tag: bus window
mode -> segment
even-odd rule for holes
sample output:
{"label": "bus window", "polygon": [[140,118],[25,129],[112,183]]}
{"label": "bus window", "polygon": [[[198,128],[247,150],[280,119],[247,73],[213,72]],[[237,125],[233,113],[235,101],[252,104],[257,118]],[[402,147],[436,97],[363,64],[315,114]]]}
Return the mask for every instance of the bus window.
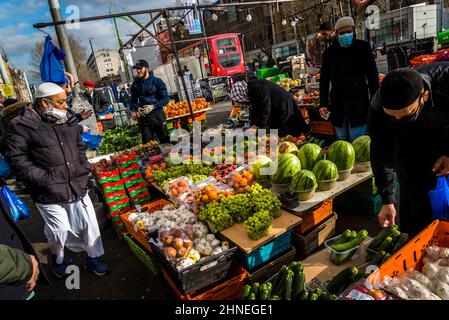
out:
{"label": "bus window", "polygon": [[234,53],[236,54],[232,54],[218,57],[218,61],[223,68],[229,68],[238,66],[241,62],[241,55],[238,53]]}
{"label": "bus window", "polygon": [[227,38],[223,39],[218,39],[217,42],[217,47],[222,48],[222,47],[231,46],[235,46],[235,39],[233,38]]}

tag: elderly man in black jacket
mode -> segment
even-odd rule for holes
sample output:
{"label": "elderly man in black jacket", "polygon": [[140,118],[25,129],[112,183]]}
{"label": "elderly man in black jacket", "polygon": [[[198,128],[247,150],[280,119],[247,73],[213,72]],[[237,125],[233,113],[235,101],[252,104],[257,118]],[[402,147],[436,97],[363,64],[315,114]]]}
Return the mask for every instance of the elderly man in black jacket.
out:
{"label": "elderly man in black jacket", "polygon": [[66,277],[66,267],[72,263],[71,259],[64,260],[64,247],[76,252],[87,251],[86,267],[98,275],[105,275],[110,268],[99,259],[104,253],[97,220],[93,206],[88,194],[88,175],[90,171],[90,165],[86,157],[75,116],[67,111],[67,95],[61,87],[52,83],[42,83],[37,90],[35,103],[26,108],[23,113],[15,117],[8,126],[6,155],[18,180],[27,183],[32,197],[45,222],[44,232],[49,242],[54,273],[59,277]]}
{"label": "elderly man in black jacket", "polygon": [[330,111],[330,120],[336,129],[338,138],[351,141],[366,133],[367,118],[370,100],[379,88],[378,71],[371,48],[368,42],[355,39],[354,20],[350,17],[342,17],[336,22],[337,39],[332,46],[327,49],[324,54],[320,77],[320,113],[324,118]]}
{"label": "elderly man in black jacket", "polygon": [[278,129],[278,134],[281,138],[287,135],[292,135],[296,137],[302,134],[310,132],[310,127],[305,121],[299,107],[291,94],[278,85],[268,80],[251,80],[247,82],[241,81],[235,83],[231,93],[231,100],[240,104],[246,104],[250,105],[250,117],[251,125],[257,128],[265,129]]}
{"label": "elderly man in black jacket", "polygon": [[398,69],[388,74],[383,81],[380,89],[373,99],[370,110],[369,119],[369,131],[372,139],[371,146],[371,160],[376,183],[381,193],[383,201],[383,206],[379,214],[379,221],[382,227],[397,223],[394,194],[394,188],[396,176],[399,180],[400,188],[399,206],[401,231],[415,235],[427,226],[433,219],[431,204],[427,193],[435,188],[437,176],[447,176],[449,172],[449,62],[439,62],[421,67],[417,69]]}

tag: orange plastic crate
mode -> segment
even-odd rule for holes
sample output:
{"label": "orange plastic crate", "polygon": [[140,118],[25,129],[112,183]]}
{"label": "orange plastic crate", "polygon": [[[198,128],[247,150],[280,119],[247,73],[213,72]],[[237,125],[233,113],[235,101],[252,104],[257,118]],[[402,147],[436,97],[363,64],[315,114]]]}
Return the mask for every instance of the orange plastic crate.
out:
{"label": "orange plastic crate", "polygon": [[182,300],[234,300],[238,299],[244,286],[244,282],[248,275],[247,271],[239,265],[235,265],[230,271],[230,274],[223,280],[218,283],[209,286],[205,288],[191,293],[187,295],[183,295],[179,290],[173,281],[164,269],[161,267],[162,273],[165,279],[178,297]]}
{"label": "orange plastic crate", "polygon": [[[127,231],[144,247],[150,252],[152,252],[152,246],[148,243],[148,239],[147,235],[144,231],[140,230],[136,231],[134,229],[134,224],[128,220],[128,216],[132,213],[138,212],[136,209],[127,212],[121,215],[120,217],[126,227]],[[158,200],[142,206],[141,211],[147,211],[150,213],[160,210],[165,206],[173,203],[163,199]]]}
{"label": "orange plastic crate", "polygon": [[301,224],[294,228],[294,231],[298,233],[303,234],[310,230],[316,226],[327,218],[332,215],[333,211],[333,200],[328,200],[321,204],[302,214],[301,217],[303,220]]}
{"label": "orange plastic crate", "polygon": [[[202,113],[198,113],[194,115],[195,121],[201,121],[206,120],[206,112],[200,112]],[[192,120],[190,116],[190,115],[186,118],[188,122],[188,123],[192,124]]]}
{"label": "orange plastic crate", "polygon": [[425,255],[425,249],[431,245],[437,245],[443,247],[449,247],[449,221],[436,220],[419,234],[411,240],[395,254],[388,259],[385,263],[381,265],[379,269],[371,274],[368,279],[373,284],[382,280],[384,276],[395,276],[411,269],[421,270],[422,266],[422,259]]}

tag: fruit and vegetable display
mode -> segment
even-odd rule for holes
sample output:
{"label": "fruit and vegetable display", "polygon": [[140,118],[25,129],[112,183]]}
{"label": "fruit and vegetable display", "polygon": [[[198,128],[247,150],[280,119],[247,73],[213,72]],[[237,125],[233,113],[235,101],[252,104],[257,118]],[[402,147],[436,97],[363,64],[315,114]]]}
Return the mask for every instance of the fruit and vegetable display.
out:
{"label": "fruit and vegetable display", "polygon": [[99,153],[103,155],[112,153],[120,151],[131,148],[142,143],[140,129],[136,124],[136,126],[124,127],[120,127],[111,130],[107,130],[103,135],[103,139],[100,148]]}
{"label": "fruit and vegetable display", "polygon": [[293,154],[286,153],[288,154],[283,154],[279,155],[278,160],[278,164],[276,172],[272,175],[271,180],[273,184],[285,184],[289,185],[291,182],[294,175],[301,170],[301,163],[299,159]]}
{"label": "fruit and vegetable display", "polygon": [[185,176],[189,178],[193,181],[198,181],[203,179],[210,175],[213,170],[210,166],[202,164],[180,164],[182,165],[171,166],[167,166],[166,169],[153,172],[153,178],[155,183],[163,188],[165,182],[178,177]]}
{"label": "fruit and vegetable display", "polygon": [[371,139],[369,136],[365,135],[357,138],[352,142],[353,148],[354,146],[355,156],[355,162],[357,163],[361,163],[370,162],[370,149]]}
{"label": "fruit and vegetable display", "polygon": [[301,262],[295,261],[288,265],[282,266],[279,272],[269,281],[262,284],[258,282],[256,282],[251,285],[244,285],[239,300],[291,300],[295,301],[302,300],[332,300],[337,299],[335,295],[329,293],[324,290],[317,288],[312,291],[308,289],[304,272],[304,267]]}
{"label": "fruit and vegetable display", "polygon": [[335,142],[329,147],[328,152],[326,159],[332,161],[337,167],[339,172],[350,170],[353,168],[355,161],[355,152],[354,148],[351,143],[346,141],[340,140]]}
{"label": "fruit and vegetable display", "polygon": [[272,224],[272,220],[271,216],[269,212],[265,210],[259,211],[255,213],[244,222],[245,229],[247,234],[250,239],[254,240],[258,240],[263,237],[267,235],[270,228]]}
{"label": "fruit and vegetable display", "polygon": [[203,206],[211,202],[219,201],[225,198],[233,197],[234,193],[234,190],[226,185],[218,182],[212,177],[211,177],[203,181],[198,182],[194,188],[193,192],[196,202],[198,206]]}
{"label": "fruit and vegetable display", "polygon": [[238,166],[234,164],[218,164],[212,172],[211,175],[218,181],[223,179],[228,176],[231,172],[238,168]]}
{"label": "fruit and vegetable display", "polygon": [[294,79],[286,78],[278,82],[276,82],[276,84],[282,87],[286,90],[288,91],[289,90],[292,88],[298,87],[300,85],[304,83],[305,84],[302,79]]}
{"label": "fruit and vegetable display", "polygon": [[297,137],[295,137],[291,135],[286,135],[288,136],[283,137],[279,140],[281,143],[284,142],[288,142],[293,143],[298,147],[305,143],[306,143],[307,138],[303,135],[301,135]]}
{"label": "fruit and vegetable display", "polygon": [[412,269],[393,277],[386,276],[381,281],[381,288],[401,299],[408,300],[449,300],[449,268],[448,264],[449,258],[449,248],[430,245],[425,250],[425,255],[422,260],[422,267],[420,271]]}
{"label": "fruit and vegetable display", "polygon": [[252,172],[255,178],[256,179],[260,179],[265,176],[271,176],[271,166],[273,162],[274,161],[265,155],[258,155],[252,163],[250,163],[250,167],[252,168]]}
{"label": "fruit and vegetable display", "polygon": [[228,198],[224,198],[219,202],[215,202],[208,204],[200,209],[199,218],[202,221],[206,222],[214,233],[219,232],[231,226],[236,222],[242,222],[248,219],[258,212],[267,211],[270,217],[270,226],[271,224],[271,219],[280,216],[280,210],[281,204],[278,198],[272,194],[270,190],[263,188],[257,183],[249,188],[248,192]]}
{"label": "fruit and vegetable display", "polygon": [[150,165],[146,166],[145,171],[145,176],[148,182],[152,183],[153,181],[154,183],[154,172],[164,170],[168,167],[167,166],[165,162],[162,162],[162,163]]}
{"label": "fruit and vegetable display", "polygon": [[[174,101],[170,101],[164,108],[165,113],[167,118],[171,118],[179,116],[189,115],[191,113],[190,112],[187,101],[183,101],[176,103]],[[191,102],[191,104],[193,112],[209,109],[211,106],[210,102],[207,102],[206,99],[202,98],[198,98]]]}
{"label": "fruit and vegetable display", "polygon": [[310,192],[316,188],[317,184],[315,175],[311,171],[307,170],[301,170],[294,175],[290,187],[291,190],[299,192]]}
{"label": "fruit and vegetable display", "polygon": [[360,230],[359,232],[353,231],[348,229],[342,234],[338,238],[334,238],[335,240],[333,244],[329,244],[330,252],[330,260],[333,264],[337,265],[341,265],[349,261],[354,255],[357,251],[360,245],[365,241],[368,236],[368,232],[365,230]]}
{"label": "fruit and vegetable display", "polygon": [[315,166],[319,161],[324,159],[324,154],[320,146],[312,143],[307,143],[300,148],[298,152],[298,157],[301,163],[301,168],[307,170],[311,171],[313,170]]}
{"label": "fruit and vegetable display", "polygon": [[383,263],[395,253],[401,249],[409,240],[409,235],[406,233],[401,233],[397,225],[394,225],[383,229],[372,241],[367,248],[367,252],[366,261],[370,261],[372,264],[380,266]]}

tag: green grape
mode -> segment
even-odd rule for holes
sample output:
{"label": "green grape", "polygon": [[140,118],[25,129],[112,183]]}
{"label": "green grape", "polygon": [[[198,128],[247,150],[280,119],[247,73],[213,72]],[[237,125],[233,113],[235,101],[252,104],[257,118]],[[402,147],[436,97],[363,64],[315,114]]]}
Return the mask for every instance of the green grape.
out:
{"label": "green grape", "polygon": [[244,226],[249,238],[253,240],[257,240],[267,235],[270,228],[272,219],[270,213],[267,211],[259,211],[245,221]]}

